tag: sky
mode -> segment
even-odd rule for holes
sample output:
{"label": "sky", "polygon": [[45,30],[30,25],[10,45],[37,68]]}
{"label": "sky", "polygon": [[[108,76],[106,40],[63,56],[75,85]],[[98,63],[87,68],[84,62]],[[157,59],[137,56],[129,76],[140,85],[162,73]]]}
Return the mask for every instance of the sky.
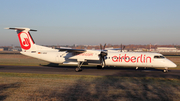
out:
{"label": "sky", "polygon": [[144,45],[148,44],[169,45],[173,44],[176,45],[180,45],[180,0],[0,0],[0,46],[5,46],[16,45],[20,46],[18,38],[16,33],[12,30],[7,30],[3,28],[10,27],[25,27],[38,30],[37,32],[31,32],[31,34],[36,43],[40,45],[71,45],[75,44],[88,45],[97,45],[106,43],[116,45],[121,43],[126,45],[131,44],[139,44]]}

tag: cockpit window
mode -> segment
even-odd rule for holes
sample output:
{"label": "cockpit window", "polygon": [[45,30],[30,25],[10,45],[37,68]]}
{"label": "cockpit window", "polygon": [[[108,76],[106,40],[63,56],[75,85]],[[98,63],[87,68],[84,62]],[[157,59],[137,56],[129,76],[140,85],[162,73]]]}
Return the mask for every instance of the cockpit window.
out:
{"label": "cockpit window", "polygon": [[154,58],[158,58],[161,59],[166,57],[163,56],[154,56]]}

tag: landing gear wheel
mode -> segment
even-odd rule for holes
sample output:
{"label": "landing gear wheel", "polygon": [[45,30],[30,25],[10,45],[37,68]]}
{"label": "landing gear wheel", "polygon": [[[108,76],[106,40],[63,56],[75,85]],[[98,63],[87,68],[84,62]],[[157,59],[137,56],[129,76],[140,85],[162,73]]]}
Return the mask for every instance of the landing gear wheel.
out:
{"label": "landing gear wheel", "polygon": [[82,70],[82,69],[77,67],[75,70],[77,72],[83,71]]}
{"label": "landing gear wheel", "polygon": [[102,66],[101,65],[97,65],[97,69],[102,69]]}
{"label": "landing gear wheel", "polygon": [[165,69],[164,68],[163,72],[166,73],[168,72],[168,68],[166,66]]}
{"label": "landing gear wheel", "polygon": [[169,71],[166,69],[164,69],[163,72],[166,73]]}

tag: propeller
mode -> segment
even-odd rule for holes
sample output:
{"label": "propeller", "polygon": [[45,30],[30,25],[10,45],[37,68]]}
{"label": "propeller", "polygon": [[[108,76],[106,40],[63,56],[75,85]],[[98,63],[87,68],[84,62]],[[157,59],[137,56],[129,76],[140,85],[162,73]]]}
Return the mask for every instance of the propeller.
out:
{"label": "propeller", "polygon": [[105,50],[106,44],[104,44],[104,47],[100,44],[101,53],[98,55],[100,58],[100,62],[103,68],[106,64],[105,61],[105,56],[107,56],[107,52]]}
{"label": "propeller", "polygon": [[123,49],[124,51],[125,48],[126,47],[121,44],[121,53]]}

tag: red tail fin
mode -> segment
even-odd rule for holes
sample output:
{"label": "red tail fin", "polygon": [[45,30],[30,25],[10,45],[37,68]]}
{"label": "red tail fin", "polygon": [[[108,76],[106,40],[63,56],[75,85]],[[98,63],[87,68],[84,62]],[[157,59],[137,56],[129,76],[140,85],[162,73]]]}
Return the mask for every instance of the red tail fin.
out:
{"label": "red tail fin", "polygon": [[35,43],[29,32],[30,31],[36,31],[38,30],[34,30],[27,28],[6,28],[8,29],[12,29],[17,31],[18,36],[21,47],[23,50],[28,50],[33,49],[33,46]]}

